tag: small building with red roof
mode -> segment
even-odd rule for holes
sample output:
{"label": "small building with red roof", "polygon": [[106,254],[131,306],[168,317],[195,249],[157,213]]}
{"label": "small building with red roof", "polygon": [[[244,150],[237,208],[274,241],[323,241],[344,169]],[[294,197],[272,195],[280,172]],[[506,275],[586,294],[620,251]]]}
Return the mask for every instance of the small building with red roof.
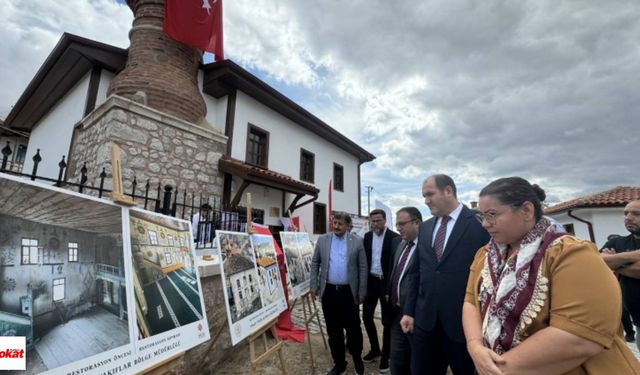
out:
{"label": "small building with red roof", "polygon": [[617,234],[625,236],[629,234],[624,225],[623,218],[624,207],[631,201],[640,199],[640,186],[618,186],[607,190],[559,203],[545,209],[545,215],[552,217],[565,227],[566,230],[580,238],[594,241],[598,247],[604,246],[610,234]]}

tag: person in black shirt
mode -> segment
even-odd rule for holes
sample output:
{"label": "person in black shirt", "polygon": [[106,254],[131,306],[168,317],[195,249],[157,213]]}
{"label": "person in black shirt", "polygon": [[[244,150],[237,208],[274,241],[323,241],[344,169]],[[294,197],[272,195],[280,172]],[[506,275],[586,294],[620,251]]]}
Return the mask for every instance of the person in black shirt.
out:
{"label": "person in black shirt", "polygon": [[[625,237],[621,237],[608,241],[604,246],[602,252],[603,259],[609,267],[620,275],[620,282],[622,287],[623,301],[633,320],[636,327],[636,332],[640,331],[640,327],[637,326],[640,322],[640,200],[635,200],[626,205],[624,211],[624,221],[626,229],[631,233]],[[640,351],[640,333],[636,337],[636,343]]]}

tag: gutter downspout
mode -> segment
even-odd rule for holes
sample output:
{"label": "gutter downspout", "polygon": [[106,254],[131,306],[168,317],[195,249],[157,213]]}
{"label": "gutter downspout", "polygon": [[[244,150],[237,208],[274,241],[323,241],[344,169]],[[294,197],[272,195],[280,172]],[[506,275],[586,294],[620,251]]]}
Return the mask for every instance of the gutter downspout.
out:
{"label": "gutter downspout", "polygon": [[588,221],[578,217],[572,214],[573,210],[569,209],[567,213],[568,216],[577,220],[587,225],[588,230],[591,242],[595,243],[595,237],[593,229],[593,225],[592,223]]}

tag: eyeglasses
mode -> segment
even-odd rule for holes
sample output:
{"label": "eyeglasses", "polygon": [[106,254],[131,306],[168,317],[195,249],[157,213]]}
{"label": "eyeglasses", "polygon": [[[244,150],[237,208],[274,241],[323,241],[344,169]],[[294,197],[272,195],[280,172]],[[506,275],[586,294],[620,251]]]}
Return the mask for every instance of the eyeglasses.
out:
{"label": "eyeglasses", "polygon": [[396,222],[396,227],[402,227],[407,224],[413,222],[417,220],[407,220],[409,221],[400,222]]}
{"label": "eyeglasses", "polygon": [[[499,212],[495,212],[491,211],[493,212],[487,212],[483,214],[484,213],[477,212],[475,215],[476,218],[481,224],[486,221],[487,223],[491,225],[495,225],[497,220],[497,217],[501,215],[507,211]],[[521,208],[522,204],[518,205],[509,205],[513,209]]]}
{"label": "eyeglasses", "polygon": [[497,217],[503,213],[494,212],[480,213],[479,212],[475,214],[476,219],[482,224],[485,220],[488,224],[493,225],[496,223]]}

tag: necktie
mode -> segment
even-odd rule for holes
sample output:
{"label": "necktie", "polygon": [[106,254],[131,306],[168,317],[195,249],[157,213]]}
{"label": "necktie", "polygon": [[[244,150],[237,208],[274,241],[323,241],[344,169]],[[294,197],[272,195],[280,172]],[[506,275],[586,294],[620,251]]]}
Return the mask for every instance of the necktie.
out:
{"label": "necktie", "polygon": [[405,267],[406,263],[408,259],[408,256],[413,246],[413,242],[409,241],[404,248],[400,259],[393,275],[392,282],[391,298],[391,302],[393,306],[398,306],[398,287],[400,277]]}
{"label": "necktie", "polygon": [[443,254],[444,247],[445,243],[447,224],[450,218],[449,216],[442,217],[440,226],[436,234],[434,244],[435,254],[439,262]]}

